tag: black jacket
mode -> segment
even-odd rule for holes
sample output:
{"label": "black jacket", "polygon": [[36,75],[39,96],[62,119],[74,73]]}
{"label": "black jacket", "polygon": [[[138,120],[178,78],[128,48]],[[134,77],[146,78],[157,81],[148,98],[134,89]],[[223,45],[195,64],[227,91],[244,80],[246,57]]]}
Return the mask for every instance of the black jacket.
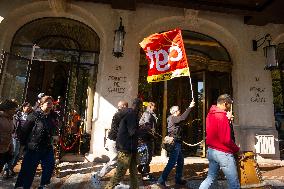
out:
{"label": "black jacket", "polygon": [[44,150],[48,150],[52,149],[52,135],[54,131],[56,128],[54,117],[52,114],[44,115],[42,111],[38,110],[28,115],[27,119],[23,126],[22,127],[22,131],[20,140],[22,145],[26,145],[27,149],[32,150],[39,151]]}
{"label": "black jacket", "polygon": [[120,122],[125,116],[129,110],[128,108],[122,108],[124,109],[119,109],[114,115],[112,119],[111,128],[108,135],[108,138],[112,140],[116,141],[118,131]]}
{"label": "black jacket", "polygon": [[120,151],[127,153],[136,153],[137,151],[137,147],[138,141],[137,137],[138,133],[139,125],[138,123],[139,119],[138,113],[131,109],[130,109],[123,119],[120,122],[117,136],[116,143],[117,150]]}

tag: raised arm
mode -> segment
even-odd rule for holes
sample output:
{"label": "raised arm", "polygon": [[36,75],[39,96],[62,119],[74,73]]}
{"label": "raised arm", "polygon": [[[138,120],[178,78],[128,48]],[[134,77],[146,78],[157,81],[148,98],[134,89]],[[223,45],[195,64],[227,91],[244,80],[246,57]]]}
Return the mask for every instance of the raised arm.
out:
{"label": "raised arm", "polygon": [[195,105],[195,102],[193,101],[192,100],[189,106],[186,110],[182,115],[173,117],[173,121],[174,123],[178,123],[187,119],[187,117],[188,117],[191,110]]}

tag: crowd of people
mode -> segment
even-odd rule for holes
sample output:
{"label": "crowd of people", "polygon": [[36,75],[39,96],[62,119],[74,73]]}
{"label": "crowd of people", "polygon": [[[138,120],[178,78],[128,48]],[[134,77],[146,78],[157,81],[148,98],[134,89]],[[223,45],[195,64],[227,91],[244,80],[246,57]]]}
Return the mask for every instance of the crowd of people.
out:
{"label": "crowd of people", "polygon": [[[156,104],[150,101],[142,114],[142,106],[143,102],[139,98],[135,98],[132,102],[130,108],[127,101],[118,101],[118,110],[113,116],[111,126],[106,144],[109,155],[109,162],[99,171],[94,174],[91,179],[95,188],[102,188],[101,179],[114,168],[115,170],[114,174],[104,188],[107,189],[113,189],[121,182],[128,169],[130,174],[130,188],[134,189],[138,189],[138,171],[141,175],[143,181],[153,181],[160,187],[166,187],[167,179],[172,169],[176,166],[175,183],[179,185],[186,185],[187,181],[183,179],[183,173],[184,159],[182,151],[182,146],[183,142],[182,137],[184,122],[188,117],[195,104],[193,100],[183,114],[178,106],[174,106],[170,108],[170,115],[167,119],[167,137],[172,138],[171,147],[168,151],[169,157],[168,161],[162,173],[159,178],[155,178],[150,172],[150,164],[154,153],[153,152],[154,141],[156,136],[158,119],[155,113]],[[50,96],[40,94],[36,106],[32,108],[31,104],[26,102],[19,107],[15,100],[6,100],[0,103],[0,170],[3,170],[3,176],[7,179],[15,175],[14,168],[21,156],[23,156],[21,167],[15,184],[15,188],[29,189],[32,185],[38,164],[41,164],[42,172],[39,189],[42,189],[49,185],[54,170],[55,164],[54,154],[52,141],[57,122],[54,107],[54,99]],[[233,118],[231,111],[232,99],[229,95],[223,94],[218,97],[217,104],[211,107],[206,119],[206,132],[207,134],[206,143],[208,147],[207,156],[209,163],[209,169],[207,177],[200,186],[200,189],[205,189],[210,187],[216,178],[220,168],[228,180],[229,188],[236,189],[240,188],[237,171],[236,162],[234,155],[239,152],[239,148],[234,142],[234,138],[230,122]]]}
{"label": "crowd of people", "polygon": [[[182,137],[184,122],[188,117],[195,104],[193,100],[182,115],[180,109],[177,105],[170,108],[170,115],[167,119],[167,137],[172,138],[171,147],[168,151],[169,157],[168,161],[162,173],[159,178],[155,178],[150,173],[150,165],[153,154],[153,144],[155,137],[158,118],[155,113],[156,106],[154,102],[149,102],[147,107],[141,116],[142,105],[142,101],[137,98],[133,100],[131,108],[128,108],[127,102],[121,100],[118,104],[118,111],[114,114],[108,137],[107,147],[110,153],[110,161],[99,171],[94,174],[91,178],[94,188],[102,188],[101,179],[111,170],[115,168],[114,174],[104,188],[107,189],[113,189],[121,182],[128,168],[130,175],[130,188],[134,189],[138,188],[138,178],[137,173],[140,173],[143,181],[154,181],[161,188],[166,187],[166,181],[172,169],[176,166],[175,184],[180,185],[186,185],[187,181],[183,179],[183,173],[184,159],[182,151],[182,146],[183,142]],[[232,128],[230,124],[233,118],[231,110],[231,106],[233,102],[231,96],[224,94],[218,97],[216,105],[212,105],[206,119],[206,130],[207,136],[206,143],[208,147],[207,155],[209,162],[209,170],[207,178],[200,184],[200,189],[208,189],[215,180],[218,174],[218,170],[221,169],[227,178],[230,189],[240,189],[240,184],[238,178],[235,156],[239,151],[239,147],[235,143]]]}

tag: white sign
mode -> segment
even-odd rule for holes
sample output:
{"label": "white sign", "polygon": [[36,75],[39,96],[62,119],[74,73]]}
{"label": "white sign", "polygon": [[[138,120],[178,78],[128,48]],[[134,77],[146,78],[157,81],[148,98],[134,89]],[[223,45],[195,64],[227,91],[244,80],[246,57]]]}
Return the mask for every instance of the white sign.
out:
{"label": "white sign", "polygon": [[273,135],[256,135],[257,142],[255,146],[256,153],[263,154],[275,154],[275,144],[274,142],[275,140]]}

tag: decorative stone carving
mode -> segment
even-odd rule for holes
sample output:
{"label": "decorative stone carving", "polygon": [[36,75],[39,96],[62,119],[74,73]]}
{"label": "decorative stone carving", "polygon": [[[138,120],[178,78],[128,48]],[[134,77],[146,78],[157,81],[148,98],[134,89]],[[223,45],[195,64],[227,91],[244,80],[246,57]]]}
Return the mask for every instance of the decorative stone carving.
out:
{"label": "decorative stone carving", "polygon": [[56,13],[66,12],[68,8],[69,0],[48,0],[50,8]]}
{"label": "decorative stone carving", "polygon": [[198,17],[199,12],[198,10],[188,9],[184,9],[184,20],[186,24],[192,26],[192,27],[196,27],[199,26]]}

